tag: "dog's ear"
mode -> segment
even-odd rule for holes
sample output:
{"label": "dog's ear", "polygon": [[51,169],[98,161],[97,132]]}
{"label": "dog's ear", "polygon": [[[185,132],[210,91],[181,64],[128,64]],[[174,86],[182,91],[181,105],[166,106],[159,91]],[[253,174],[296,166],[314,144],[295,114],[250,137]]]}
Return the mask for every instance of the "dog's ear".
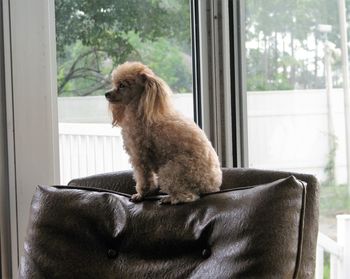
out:
{"label": "dog's ear", "polygon": [[145,85],[147,81],[149,75],[150,77],[150,74],[146,74],[145,72],[142,72],[136,76],[135,82],[140,85],[145,86]]}
{"label": "dog's ear", "polygon": [[170,112],[172,109],[170,97],[171,95],[171,91],[167,84],[161,79],[155,75],[151,72],[140,72],[140,78],[144,83],[144,91],[140,100],[139,106],[138,108],[139,112],[143,117],[145,121],[149,123],[156,122],[166,114]]}

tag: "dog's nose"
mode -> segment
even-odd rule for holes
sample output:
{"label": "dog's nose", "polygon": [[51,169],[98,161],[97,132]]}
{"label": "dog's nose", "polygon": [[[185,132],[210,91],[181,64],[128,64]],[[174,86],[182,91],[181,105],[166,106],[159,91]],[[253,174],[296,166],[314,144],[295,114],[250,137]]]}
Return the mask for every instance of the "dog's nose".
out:
{"label": "dog's nose", "polygon": [[113,92],[113,88],[112,90],[106,92],[105,95],[105,96],[107,99],[110,98]]}

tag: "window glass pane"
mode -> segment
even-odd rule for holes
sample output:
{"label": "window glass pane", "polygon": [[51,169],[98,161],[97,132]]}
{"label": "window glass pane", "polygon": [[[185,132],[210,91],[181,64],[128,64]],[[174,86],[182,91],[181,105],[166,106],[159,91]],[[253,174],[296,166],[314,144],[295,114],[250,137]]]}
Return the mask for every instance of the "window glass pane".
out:
{"label": "window glass pane", "polygon": [[246,80],[248,107],[248,142],[250,167],[316,174],[321,184],[320,217],[320,231],[336,240],[336,214],[350,213],[349,187],[347,186],[346,155],[346,146],[343,78],[342,67],[344,63],[341,54],[341,37],[338,1],[251,0],[245,2],[246,13],[245,33],[246,57]]}
{"label": "window glass pane", "polygon": [[93,174],[131,168],[124,150],[119,128],[112,128],[107,102],[104,97],[104,92],[111,88],[110,75],[114,67],[126,61],[140,61],[148,65],[158,75],[166,81],[175,93],[173,97],[176,107],[188,117],[193,118],[192,85],[192,69],[190,7],[188,0],[178,0],[174,1],[164,0],[131,1],[123,0],[100,0],[96,1],[82,0],[75,1],[69,0],[55,0],[57,46],[59,131],[61,183],[66,184],[70,179]]}

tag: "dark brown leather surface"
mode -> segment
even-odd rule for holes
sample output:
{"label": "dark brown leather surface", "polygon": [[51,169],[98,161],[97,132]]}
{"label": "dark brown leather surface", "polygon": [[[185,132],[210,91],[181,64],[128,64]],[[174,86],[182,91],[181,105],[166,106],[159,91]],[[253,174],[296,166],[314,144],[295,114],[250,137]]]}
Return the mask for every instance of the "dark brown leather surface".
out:
{"label": "dark brown leather surface", "polygon": [[[317,179],[312,175],[278,171],[253,169],[243,168],[223,168],[223,183],[221,189],[227,189],[267,183],[293,175],[297,178],[307,183],[306,205],[305,212],[304,229],[303,250],[301,262],[301,268],[299,278],[314,278],[316,255],[317,236],[318,232],[319,208],[319,185]],[[131,194],[135,192],[135,183],[132,178],[132,171],[125,171],[91,176],[89,177],[72,180],[69,185],[83,186],[100,188],[100,187]]]}
{"label": "dark brown leather surface", "polygon": [[70,181],[68,185],[73,186],[80,186],[97,188],[101,188],[114,191],[121,192],[129,194],[133,194],[136,193],[135,186],[135,180],[134,182],[132,171],[120,171],[118,172],[109,173],[94,175],[90,176],[81,178],[74,179]]}
{"label": "dark brown leather surface", "polygon": [[[305,230],[303,226],[306,211],[305,202],[307,198],[306,185],[291,175],[279,180],[262,185],[207,195],[193,203],[175,206],[159,205],[156,197],[138,204],[129,202],[129,195],[113,193],[109,191],[90,189],[79,189],[72,187],[38,187],[32,202],[32,209],[25,246],[25,254],[22,259],[20,272],[21,278],[221,278],[302,278],[303,242]],[[129,172],[121,175],[123,183],[107,183],[110,178],[104,180],[107,188],[116,190],[115,186],[120,184],[125,191],[127,181],[133,183]],[[85,183],[81,186],[104,188],[102,183]]]}

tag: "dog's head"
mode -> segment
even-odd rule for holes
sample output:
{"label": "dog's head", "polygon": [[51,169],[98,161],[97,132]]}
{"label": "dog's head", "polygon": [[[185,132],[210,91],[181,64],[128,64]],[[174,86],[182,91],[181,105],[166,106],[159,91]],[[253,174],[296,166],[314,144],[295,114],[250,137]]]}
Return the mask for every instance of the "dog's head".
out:
{"label": "dog's head", "polygon": [[133,113],[132,117],[137,117],[141,120],[150,123],[155,122],[171,111],[171,103],[170,99],[171,91],[165,82],[154,74],[151,69],[139,62],[127,62],[120,65],[112,72],[113,89],[105,93],[105,96],[109,102],[113,117],[113,125],[121,124],[125,116],[126,111]]}

